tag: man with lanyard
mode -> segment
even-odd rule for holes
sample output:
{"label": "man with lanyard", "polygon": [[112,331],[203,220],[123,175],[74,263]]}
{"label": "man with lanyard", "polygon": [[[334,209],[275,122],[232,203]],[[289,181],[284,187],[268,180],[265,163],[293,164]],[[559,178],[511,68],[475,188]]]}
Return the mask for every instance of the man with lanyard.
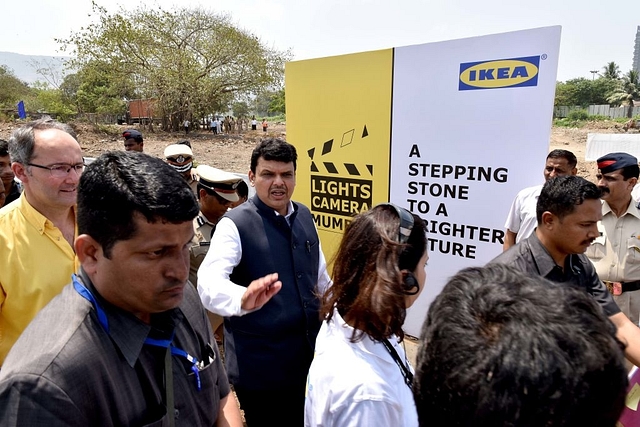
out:
{"label": "man with lanyard", "polygon": [[599,235],[597,224],[602,218],[602,209],[600,199],[601,191],[596,185],[576,176],[564,176],[551,179],[544,184],[537,202],[537,219],[538,225],[534,233],[494,259],[490,262],[510,265],[527,274],[541,276],[551,281],[578,287],[593,296],[605,313],[617,328],[617,336],[626,347],[625,354],[628,360],[637,366],[640,362],[640,329],[635,325],[622,313],[609,292],[597,275],[594,266],[583,253]]}
{"label": "man with lanyard", "polygon": [[80,182],[78,202],[78,236],[74,245],[82,266],[79,273],[28,327],[11,351],[0,373],[0,425],[7,426],[181,425],[186,426],[242,426],[240,413],[230,389],[211,330],[195,289],[187,283],[189,267],[188,251],[193,235],[192,221],[198,211],[197,201],[183,179],[161,160],[144,154],[115,151],[102,155],[87,168]]}
{"label": "man with lanyard", "polygon": [[637,206],[637,201],[632,198],[631,193],[638,180],[640,170],[636,157],[626,153],[611,153],[596,159],[599,171],[597,185],[602,191],[602,220],[597,224],[600,234],[585,253],[594,264],[598,275],[608,288],[614,299],[622,311],[637,326],[640,320],[640,212]]}

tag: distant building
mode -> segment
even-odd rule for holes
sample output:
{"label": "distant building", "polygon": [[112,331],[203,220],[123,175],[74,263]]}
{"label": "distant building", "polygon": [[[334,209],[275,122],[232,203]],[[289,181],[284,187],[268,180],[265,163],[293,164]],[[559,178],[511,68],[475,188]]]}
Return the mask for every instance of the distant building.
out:
{"label": "distant building", "polygon": [[640,72],[640,26],[638,26],[636,35],[634,53],[632,65],[632,68],[637,71]]}

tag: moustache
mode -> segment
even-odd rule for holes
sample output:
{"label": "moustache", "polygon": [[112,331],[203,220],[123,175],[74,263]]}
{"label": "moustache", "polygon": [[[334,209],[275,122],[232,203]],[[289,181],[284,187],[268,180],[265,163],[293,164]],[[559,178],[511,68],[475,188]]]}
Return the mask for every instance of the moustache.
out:
{"label": "moustache", "polygon": [[603,195],[605,193],[610,193],[610,189],[607,187],[600,186],[598,187]]}

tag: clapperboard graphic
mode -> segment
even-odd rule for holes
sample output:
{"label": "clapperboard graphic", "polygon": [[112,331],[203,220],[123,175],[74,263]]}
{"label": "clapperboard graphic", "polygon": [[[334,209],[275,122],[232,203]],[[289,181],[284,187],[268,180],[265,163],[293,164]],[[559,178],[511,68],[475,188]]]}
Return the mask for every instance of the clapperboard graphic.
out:
{"label": "clapperboard graphic", "polygon": [[357,161],[359,153],[368,148],[361,141],[369,135],[365,124],[358,139],[355,128],[344,132],[339,143],[332,139],[325,142],[319,147],[315,147],[308,150],[308,154],[311,160],[310,170],[311,186],[311,210],[318,228],[332,232],[342,232],[349,221],[351,217],[370,208],[372,203],[373,181],[373,164],[361,164]]}

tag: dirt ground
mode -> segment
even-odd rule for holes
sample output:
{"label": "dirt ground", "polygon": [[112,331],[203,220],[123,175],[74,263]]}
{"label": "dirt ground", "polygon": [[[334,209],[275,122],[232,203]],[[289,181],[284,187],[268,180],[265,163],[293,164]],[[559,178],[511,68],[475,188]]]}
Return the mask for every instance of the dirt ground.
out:
{"label": "dirt ground", "polygon": [[[157,132],[151,133],[143,129],[139,129],[144,137],[144,149],[145,153],[162,158],[166,146],[186,139],[190,141],[194,155],[194,159],[197,164],[204,164],[232,172],[245,173],[249,170],[251,152],[257,143],[267,135],[271,137],[285,137],[285,123],[270,123],[266,135],[260,127],[257,131],[244,131],[240,134],[214,135],[210,132],[203,131],[191,132],[187,135],[182,132],[167,133],[163,132]],[[77,133],[85,157],[96,157],[107,151],[124,149],[121,134],[126,129],[137,129],[137,126],[108,126],[109,132],[102,132],[98,126],[82,123],[71,123]],[[0,138],[7,140],[15,128],[19,127],[21,123],[0,123]]]}
{"label": "dirt ground", "polygon": [[[161,132],[151,133],[141,128],[144,138],[144,149],[147,154],[162,157],[164,148],[168,145],[186,139],[190,140],[194,155],[194,159],[197,164],[205,164],[232,172],[245,173],[249,170],[250,155],[256,143],[266,136],[261,129],[254,131],[244,131],[239,134],[217,135],[204,131],[190,132],[187,136],[182,132],[169,133]],[[586,148],[587,133],[591,132],[606,133],[620,133],[619,124],[606,121],[604,122],[591,122],[582,128],[553,127],[550,142],[550,150],[560,148],[572,151],[578,158],[578,174],[592,181],[595,180],[596,169],[595,162],[586,163],[584,159]],[[105,151],[123,149],[123,141],[120,135],[129,126],[110,126],[110,132],[102,132],[98,126],[81,123],[73,123],[79,138],[83,151],[87,157],[96,157]],[[287,138],[285,123],[269,123],[267,135]],[[0,123],[0,138],[7,139],[19,123]]]}

